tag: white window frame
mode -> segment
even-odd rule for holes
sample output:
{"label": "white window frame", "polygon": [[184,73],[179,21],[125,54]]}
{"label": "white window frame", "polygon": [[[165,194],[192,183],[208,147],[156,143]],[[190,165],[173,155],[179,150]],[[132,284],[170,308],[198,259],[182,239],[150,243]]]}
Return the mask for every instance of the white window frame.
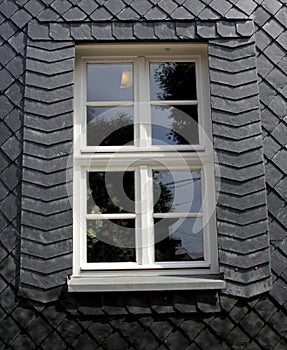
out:
{"label": "white window frame", "polygon": [[[73,185],[73,273],[68,282],[68,291],[154,290],[193,289],[220,289],[225,287],[225,282],[221,279],[211,277],[219,274],[215,210],[214,164],[212,138],[207,50],[207,44],[193,44],[157,43],[155,44],[112,44],[80,45],[76,47],[75,77]],[[137,214],[86,214],[86,175],[88,171],[123,171],[133,164],[135,172],[135,187],[136,202],[142,205],[137,199],[142,196],[147,184],[152,188],[152,168],[160,170],[160,166],[154,161],[155,159],[174,170],[188,169],[201,171],[202,213],[181,214],[185,217],[201,217],[203,222],[204,261],[182,262],[153,262],[153,248],[146,252],[136,244],[136,254],[140,261],[119,263],[87,263],[86,252],[86,220],[104,218],[136,218]],[[95,62],[114,63],[134,63],[134,123],[135,144],[131,146],[86,146],[86,106],[104,105],[102,103],[86,103],[86,64]],[[166,145],[151,145],[151,128],[142,127],[141,121],[151,124],[150,106],[156,104],[165,105],[186,104],[186,101],[149,101],[149,62],[170,61],[195,62],[196,68],[197,99],[189,103],[198,105],[199,144],[170,146]],[[140,236],[136,233],[136,243],[144,238],[148,239],[147,246],[153,247],[153,231],[142,234],[140,220],[151,220],[158,215],[152,213],[153,205],[152,191],[147,191],[147,214],[136,221],[136,232],[141,232]],[[164,217],[180,217],[180,213],[167,213]],[[120,101],[109,105],[125,105],[131,103]],[[141,212],[143,208],[136,208],[135,212]]]}

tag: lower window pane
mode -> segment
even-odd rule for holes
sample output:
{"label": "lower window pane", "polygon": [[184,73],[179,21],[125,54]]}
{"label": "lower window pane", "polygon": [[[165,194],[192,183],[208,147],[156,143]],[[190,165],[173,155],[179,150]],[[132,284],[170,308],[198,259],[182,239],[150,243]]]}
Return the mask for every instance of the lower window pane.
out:
{"label": "lower window pane", "polygon": [[194,170],[190,171],[184,170],[175,170],[171,169],[169,170],[153,170],[153,189],[154,211],[156,213],[166,213],[171,212],[175,213],[200,212],[202,207],[201,184],[201,174],[199,170]]}
{"label": "lower window pane", "polygon": [[106,220],[87,220],[87,263],[124,262],[136,262],[135,249],[135,219],[122,219],[110,220],[104,219]]}
{"label": "lower window pane", "polygon": [[203,243],[202,220],[199,218],[186,218],[180,219],[174,218],[176,219],[158,219],[154,220],[155,240],[155,262],[174,261],[190,261],[203,260],[204,256],[203,251]]}
{"label": "lower window pane", "polygon": [[87,214],[95,214],[102,213],[104,214],[113,213],[111,214],[120,213],[134,212],[135,208],[135,199],[134,176],[134,171],[106,171],[108,172],[100,171],[92,171],[88,173],[87,180]]}

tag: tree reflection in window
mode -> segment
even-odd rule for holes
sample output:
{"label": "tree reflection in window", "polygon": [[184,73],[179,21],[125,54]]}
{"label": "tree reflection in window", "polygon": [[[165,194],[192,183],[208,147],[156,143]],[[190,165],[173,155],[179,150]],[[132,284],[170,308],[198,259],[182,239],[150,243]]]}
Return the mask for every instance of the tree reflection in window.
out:
{"label": "tree reflection in window", "polygon": [[[106,219],[101,220],[87,220],[87,262],[122,262],[135,261],[135,219],[118,219],[114,220]],[[115,171],[113,172],[89,172],[88,176],[87,191],[87,214],[109,214],[134,213],[135,190],[134,185],[134,171]]]}
{"label": "tree reflection in window", "polygon": [[88,175],[87,191],[88,195],[87,202],[87,213],[94,214],[100,213],[105,214],[109,214],[128,213],[126,212],[134,213],[135,209],[134,204],[135,198],[134,171],[122,171],[102,172],[98,171],[96,172],[89,172]]}
{"label": "tree reflection in window", "polygon": [[155,262],[166,261],[190,261],[203,260],[204,256],[203,251],[203,241],[202,224],[200,218],[186,218],[184,219],[175,218],[171,219],[155,219]]}
{"label": "tree reflection in window", "polygon": [[131,219],[118,219],[116,220],[92,220],[87,222],[87,262],[99,263],[108,262],[136,262],[135,251],[135,220]]}
{"label": "tree reflection in window", "polygon": [[169,62],[167,63],[151,63],[150,67],[151,83],[151,101],[181,101],[180,104],[165,106],[157,105],[153,106],[152,111],[153,127],[152,125],[153,144],[173,144],[177,145],[192,144],[199,144],[198,129],[198,111],[196,105],[184,104],[184,101],[197,101],[195,62]]}
{"label": "tree reflection in window", "polygon": [[[135,261],[135,219],[119,219],[113,220],[103,219],[101,220],[87,220],[87,256],[88,262],[122,262]],[[165,218],[163,219],[155,219],[154,223],[155,245],[155,261],[180,261],[203,260],[203,237],[201,225],[201,219],[187,218]],[[87,185],[88,189],[87,208],[87,214],[111,214],[134,213],[135,187],[133,171],[125,171],[102,172],[89,172]],[[154,213],[180,212],[184,210],[188,212],[200,211],[201,203],[200,171],[181,171],[153,170],[153,183]],[[190,202],[186,201],[185,193]]]}
{"label": "tree reflection in window", "polygon": [[106,107],[87,107],[87,146],[109,146],[132,145],[134,141],[133,109],[129,106],[120,106],[112,108]]}

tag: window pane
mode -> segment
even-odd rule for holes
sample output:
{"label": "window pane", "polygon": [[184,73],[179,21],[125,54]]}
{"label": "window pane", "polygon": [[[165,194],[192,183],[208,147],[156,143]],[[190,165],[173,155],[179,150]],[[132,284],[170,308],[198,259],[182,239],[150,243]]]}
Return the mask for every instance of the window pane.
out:
{"label": "window pane", "polygon": [[122,64],[118,63],[114,64],[108,64],[101,63],[97,64],[88,64],[87,69],[87,102],[106,101],[133,101],[133,65],[128,63]]}
{"label": "window pane", "polygon": [[152,143],[155,145],[174,145],[197,144],[199,143],[197,106],[191,105],[179,105],[175,106],[151,106],[152,122]]}
{"label": "window pane", "polygon": [[184,219],[167,219],[155,220],[155,262],[164,261],[186,261],[203,260],[204,256],[203,251],[203,236],[201,219],[197,218],[188,218]]}
{"label": "window pane", "polygon": [[153,189],[154,211],[156,213],[181,212],[179,213],[200,212],[202,203],[201,192],[201,176],[200,171],[183,171],[175,170],[171,171],[165,170],[163,171],[153,170]]}
{"label": "window pane", "polygon": [[102,214],[113,213],[120,213],[135,212],[135,200],[134,177],[134,171],[128,171],[124,172],[118,171],[112,172],[89,172],[87,179],[87,213],[90,214],[104,213]]}
{"label": "window pane", "polygon": [[116,107],[87,107],[87,146],[106,146],[129,145],[133,145],[134,136],[133,117],[133,106],[118,106]]}
{"label": "window pane", "polygon": [[87,221],[87,262],[135,262],[135,220],[131,219],[120,220],[99,220]]}
{"label": "window pane", "polygon": [[195,62],[166,62],[164,63],[150,63],[150,78],[151,96],[151,100],[197,100],[196,87]]}

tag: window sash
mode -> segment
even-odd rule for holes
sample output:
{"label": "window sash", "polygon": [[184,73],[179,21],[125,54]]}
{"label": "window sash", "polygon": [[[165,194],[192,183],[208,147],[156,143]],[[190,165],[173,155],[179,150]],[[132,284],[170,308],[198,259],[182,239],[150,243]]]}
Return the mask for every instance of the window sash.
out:
{"label": "window sash", "polygon": [[[103,214],[87,214],[87,176],[89,172],[116,171],[123,171],[128,169],[122,166],[103,168],[105,167],[79,167],[81,176],[80,192],[81,196],[80,212],[81,218],[79,218],[81,223],[79,244],[81,253],[80,269],[85,270],[88,266],[88,270],[95,269],[142,269],[150,268],[154,269],[175,268],[179,268],[210,267],[211,260],[210,256],[209,227],[209,223],[205,222],[208,203],[205,199],[203,191],[207,180],[204,167],[193,166],[188,168],[189,171],[201,170],[202,211],[198,212],[174,213],[153,213],[153,183],[152,170],[167,170],[162,166],[155,166],[141,165],[137,167],[132,167],[127,170],[135,170],[135,200],[136,202],[135,213]],[[106,219],[136,219],[135,233],[136,251],[136,262],[96,263],[87,263],[87,245],[86,220]],[[204,261],[192,261],[188,262],[182,261],[154,262],[154,249],[155,247],[153,225],[154,218],[202,218],[203,246]],[[175,166],[168,170],[174,171],[179,170],[187,170],[187,167],[179,166]],[[147,197],[146,201],[139,200]]]}
{"label": "window sash", "polygon": [[[82,74],[79,77],[81,82],[78,105],[78,110],[80,122],[80,152],[84,153],[107,152],[135,152],[144,150],[148,152],[155,151],[172,151],[176,150],[181,151],[204,151],[206,148],[206,136],[204,130],[204,119],[206,119],[203,106],[206,102],[203,97],[202,84],[200,80],[204,68],[201,57],[197,55],[185,57],[181,56],[149,57],[125,58],[121,57],[107,58],[82,58],[80,62],[80,70]],[[133,106],[134,114],[134,146],[89,146],[86,144],[87,136],[87,107],[112,107],[115,106]],[[198,106],[198,122],[199,144],[181,145],[152,145],[152,138],[151,129],[152,125],[151,110],[151,106],[172,106],[175,105],[179,106],[188,105],[193,105]],[[155,101],[150,101],[150,89],[149,64],[153,62],[195,62],[196,79],[197,100]],[[134,93],[134,101],[87,101],[87,64],[92,64],[95,63],[133,63]]]}

